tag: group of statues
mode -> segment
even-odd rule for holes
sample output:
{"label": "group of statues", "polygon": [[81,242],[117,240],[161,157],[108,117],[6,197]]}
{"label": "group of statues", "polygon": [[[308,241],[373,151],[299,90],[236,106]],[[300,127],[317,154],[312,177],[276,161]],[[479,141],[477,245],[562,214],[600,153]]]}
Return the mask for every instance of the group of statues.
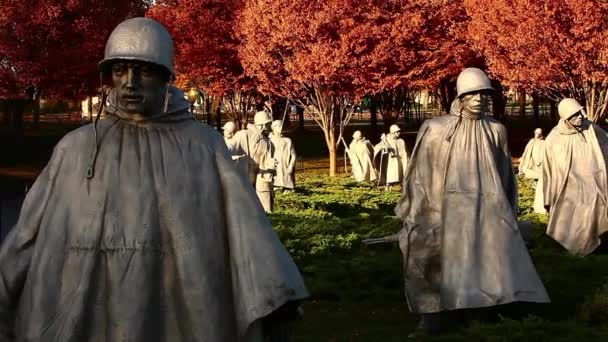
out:
{"label": "group of statues", "polygon": [[[406,293],[411,311],[421,314],[419,329],[434,334],[442,329],[444,321],[457,310],[489,307],[518,301],[544,303],[549,302],[549,297],[529,256],[517,218],[517,182],[507,144],[507,133],[504,126],[487,115],[493,88],[485,72],[475,68],[466,68],[457,79],[457,98],[453,101],[449,115],[427,120],[420,129],[403,183],[403,193],[395,211],[404,223],[403,228],[396,236],[385,238],[386,242],[398,240],[404,256]],[[572,253],[584,257],[600,245],[603,234],[608,231],[608,174],[606,164],[608,156],[608,136],[600,127],[587,120],[584,108],[576,100],[568,98],[561,101],[558,107],[560,121],[544,141],[541,130],[536,130],[534,139],[529,142],[520,164],[520,174],[536,180],[535,211],[550,213],[547,233]]]}
{"label": "group of statues", "polygon": [[253,124],[248,124],[246,128],[237,132],[235,123],[231,121],[226,123],[223,127],[224,140],[239,171],[245,175],[255,189],[260,202],[267,213],[272,212],[274,205],[274,192],[283,190],[292,191],[295,187],[295,170],[297,157],[293,143],[288,137],[283,136],[282,129],[283,124],[281,120],[272,121],[271,115],[265,111],[260,111],[255,114]]}
{"label": "group of statues", "polygon": [[[292,188],[295,159],[292,142],[281,134],[281,123],[260,111],[246,128],[237,132],[234,123],[224,125],[224,140],[215,130],[192,119],[182,92],[173,87],[173,41],[164,26],[149,18],[133,18],[118,25],[108,39],[104,58],[98,66],[103,80],[112,80],[112,90],[104,97],[95,122],[70,133],[59,142],[49,162],[28,193],[18,222],[0,247],[0,341],[150,341],[289,342],[289,322],[301,316],[300,302],[309,296],[298,269],[273,230],[265,211],[271,210],[274,187]],[[356,180],[372,179],[377,171],[388,185],[402,181],[402,195],[394,211],[403,222],[403,229],[389,240],[398,242],[403,253],[406,298],[411,311],[422,316],[418,331],[437,333],[443,330],[445,319],[456,310],[490,307],[517,301],[547,303],[550,299],[529,255],[517,221],[517,183],[507,143],[507,129],[488,114],[493,87],[483,71],[468,67],[457,78],[457,96],[448,115],[427,120],[420,129],[410,159],[395,125],[375,148],[356,131],[349,150]],[[608,137],[604,131],[586,119],[584,109],[573,99],[565,99],[559,106],[561,120],[543,143],[526,152],[534,159],[523,165],[525,175],[538,176],[544,206],[551,214],[548,233],[574,253],[588,255],[599,243],[599,237],[607,228],[607,170]],[[380,168],[373,165],[371,154],[376,154]],[[98,120],[101,110],[105,110],[105,119]]]}
{"label": "group of statues", "polygon": [[558,109],[560,120],[544,140],[541,129],[535,129],[534,138],[529,141],[520,160],[519,173],[525,177],[535,181],[534,213],[549,213],[550,218],[546,233],[573,254],[584,256],[593,252],[601,243],[602,235],[608,231],[608,177],[606,164],[608,160],[608,135],[602,128],[588,120],[584,108],[575,99],[567,98],[559,102]]}
{"label": "group of statues", "polygon": [[361,182],[367,181],[372,182],[376,181],[378,185],[384,185],[387,189],[391,186],[397,184],[401,184],[408,162],[408,152],[404,140],[400,138],[401,130],[398,125],[391,125],[388,134],[383,134],[379,143],[374,146],[358,130],[354,132],[352,143],[345,148],[350,160],[352,171],[352,176],[356,181]]}

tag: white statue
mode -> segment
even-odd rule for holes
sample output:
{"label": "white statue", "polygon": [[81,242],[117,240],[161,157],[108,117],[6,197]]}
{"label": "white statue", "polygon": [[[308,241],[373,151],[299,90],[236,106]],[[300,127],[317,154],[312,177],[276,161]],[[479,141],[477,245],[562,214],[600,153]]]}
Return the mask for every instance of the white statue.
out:
{"label": "white statue", "polygon": [[265,211],[268,213],[272,212],[274,200],[273,181],[276,163],[273,158],[274,148],[270,140],[267,136],[270,133],[272,120],[271,115],[264,111],[255,113],[253,125],[248,125],[247,129],[239,131],[234,135],[234,141],[235,149],[237,154],[244,153],[247,157],[247,174],[251,183],[255,188],[259,199]]}
{"label": "white statue", "polygon": [[351,163],[352,171],[352,176],[357,182],[369,181],[373,181],[377,179],[377,175],[373,165],[372,159],[373,147],[369,140],[365,139],[360,131],[356,130],[353,135],[353,139],[347,151]]}
{"label": "white statue", "polygon": [[442,311],[493,306],[519,301],[530,302],[549,302],[549,298],[529,255],[517,221],[517,184],[507,143],[507,133],[504,126],[487,115],[493,90],[490,81],[484,72],[475,68],[467,68],[457,78],[457,99],[453,101],[450,114],[425,121],[419,131],[403,184],[403,194],[395,210],[404,223],[400,236],[400,246],[404,255],[406,294],[411,311],[423,314],[419,328],[431,333],[441,330],[435,319]]}
{"label": "white statue", "polygon": [[379,175],[379,185],[385,184],[388,187],[395,184],[401,184],[405,171],[407,167],[408,155],[407,149],[404,140],[400,138],[400,128],[396,125],[391,125],[388,135],[382,135],[381,140],[374,148],[374,165],[375,165]]}
{"label": "white statue", "polygon": [[270,139],[274,146],[274,158],[276,161],[276,175],[274,179],[274,188],[291,189],[295,189],[295,170],[297,155],[291,139],[283,136],[282,133],[282,120],[276,120],[271,124],[272,132],[270,135]]}
{"label": "white statue", "polygon": [[519,163],[519,175],[522,175],[526,178],[534,180],[535,196],[533,207],[535,213],[545,214],[546,210],[544,206],[542,178],[542,162],[544,155],[544,147],[545,141],[540,127],[534,130],[534,138],[530,140],[526,146]]}
{"label": "white statue", "polygon": [[561,244],[573,254],[585,256],[589,254],[600,245],[600,235],[608,231],[608,205],[607,201],[608,191],[606,162],[608,157],[608,134],[598,126],[586,119],[584,108],[574,99],[568,98],[560,102],[558,108],[560,120],[546,138],[543,165],[543,183],[545,205],[549,207],[550,218],[546,233]]}

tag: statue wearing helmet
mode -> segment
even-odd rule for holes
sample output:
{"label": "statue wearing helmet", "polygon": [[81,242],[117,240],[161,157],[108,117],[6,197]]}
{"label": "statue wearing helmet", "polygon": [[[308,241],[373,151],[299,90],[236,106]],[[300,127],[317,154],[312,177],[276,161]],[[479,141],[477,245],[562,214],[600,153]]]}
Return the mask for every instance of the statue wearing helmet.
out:
{"label": "statue wearing helmet", "polygon": [[398,125],[394,124],[390,126],[388,135],[383,135],[380,142],[374,148],[374,165],[379,174],[378,185],[385,185],[386,190],[390,189],[393,185],[401,183],[407,167],[408,153],[404,140],[400,138],[401,130]]}
{"label": "statue wearing helmet", "polygon": [[295,188],[295,169],[297,157],[295,149],[291,139],[283,136],[282,129],[282,120],[274,120],[271,125],[272,131],[270,135],[270,139],[274,147],[274,158],[277,162],[276,171],[276,176],[274,179],[274,185],[275,189],[292,190]]}
{"label": "statue wearing helmet", "polygon": [[373,147],[370,141],[364,137],[362,133],[358,130],[353,133],[353,139],[346,152],[347,152],[352,168],[352,176],[356,181],[361,182],[367,181],[372,182],[377,179],[377,175],[373,165],[372,157],[373,155]]}
{"label": "statue wearing helmet", "polygon": [[67,134],[58,144],[49,162],[26,197],[19,220],[0,248],[0,308],[2,312],[0,337],[1,341],[216,341],[220,342],[270,340],[284,341],[285,320],[297,313],[297,302],[308,295],[297,268],[274,232],[248,181],[234,166],[221,135],[213,129],[194,120],[188,112],[189,105],[180,91],[171,86],[173,71],[173,45],[170,35],[160,23],[147,18],[133,18],[118,25],[108,40],[105,58],[100,64],[105,80],[114,86],[107,97],[106,118]]}
{"label": "statue wearing helmet", "polygon": [[542,172],[544,203],[550,211],[550,218],[546,233],[573,254],[585,256],[591,253],[601,244],[602,234],[608,233],[608,203],[606,199],[608,192],[608,176],[606,166],[608,155],[608,138],[606,132],[597,125],[586,119],[585,108],[572,98],[565,98],[558,105],[560,120],[546,138]]}
{"label": "statue wearing helmet", "polygon": [[517,184],[508,147],[506,130],[503,125],[488,116],[492,86],[484,72],[474,67],[462,71],[457,80],[457,98],[453,101],[450,114],[425,121],[419,130],[416,142],[403,182],[403,193],[395,210],[404,223],[399,236],[400,246],[404,256],[406,294],[411,311],[422,315],[419,329],[432,333],[440,332],[443,327],[437,318],[444,319],[443,311],[487,307],[519,301],[532,302],[548,302],[549,298],[528,253],[517,222]]}
{"label": "statue wearing helmet", "polygon": [[533,205],[534,212],[540,214],[546,214],[547,212],[544,206],[543,191],[543,182],[540,176],[542,173],[542,162],[544,157],[545,141],[540,127],[534,130],[534,138],[529,140],[519,161],[518,174],[534,181],[535,191],[535,199]]}
{"label": "statue wearing helmet", "polygon": [[247,156],[246,175],[255,189],[259,200],[262,206],[267,213],[271,213],[274,205],[274,187],[273,185],[277,162],[274,158],[275,149],[268,136],[271,130],[272,118],[268,112],[264,111],[259,111],[254,116],[254,123],[247,126],[247,129],[237,132],[234,137],[234,148],[239,155],[243,154]]}

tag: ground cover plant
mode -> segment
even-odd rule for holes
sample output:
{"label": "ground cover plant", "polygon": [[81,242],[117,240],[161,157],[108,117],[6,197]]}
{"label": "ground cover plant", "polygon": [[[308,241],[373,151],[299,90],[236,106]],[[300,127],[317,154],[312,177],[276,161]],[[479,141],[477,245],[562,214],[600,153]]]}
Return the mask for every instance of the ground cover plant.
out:
{"label": "ground cover plant", "polygon": [[[401,255],[397,245],[364,246],[361,241],[366,238],[395,234],[402,226],[392,211],[400,192],[385,192],[370,185],[361,185],[345,177],[329,179],[323,171],[309,171],[299,177],[296,192],[277,194],[277,211],[270,216],[275,229],[301,269],[313,297],[304,304],[305,318],[296,325],[294,342],[313,341],[405,341],[407,334],[416,326],[417,318],[409,313],[403,292]],[[608,255],[599,252],[584,258],[570,256],[556,243],[544,235],[548,217],[531,213],[534,190],[530,181],[520,179],[520,220],[531,220],[534,224],[532,256],[552,300],[551,305],[513,305],[494,310],[481,321],[475,320],[467,327],[445,336],[419,339],[426,341],[608,341]]]}

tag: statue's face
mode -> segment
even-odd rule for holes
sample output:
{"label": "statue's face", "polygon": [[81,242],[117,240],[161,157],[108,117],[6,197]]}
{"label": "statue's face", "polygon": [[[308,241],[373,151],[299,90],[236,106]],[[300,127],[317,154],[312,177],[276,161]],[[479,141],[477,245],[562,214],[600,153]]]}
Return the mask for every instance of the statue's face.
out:
{"label": "statue's face", "polygon": [[402,132],[398,131],[396,132],[394,132],[391,134],[394,139],[398,139],[400,137],[400,133]]}
{"label": "statue's face", "polygon": [[224,137],[228,138],[229,139],[233,137],[234,136],[234,132],[233,131],[228,129],[224,129],[223,133]]}
{"label": "statue's face", "polygon": [[282,133],[282,129],[280,125],[274,125],[276,126],[272,127],[272,132],[275,134],[280,135]]}
{"label": "statue's face", "polygon": [[164,75],[161,68],[149,63],[135,61],[133,62],[119,62],[112,65],[111,70],[112,79],[114,87],[117,93],[117,108],[127,114],[137,114],[145,116],[149,116],[159,113],[164,103],[164,95],[166,84]]}
{"label": "statue's face", "polygon": [[267,135],[272,131],[271,126],[272,122],[266,122],[268,123],[256,125],[257,129],[264,135]]}
{"label": "statue's face", "polygon": [[582,124],[584,119],[584,117],[581,111],[579,111],[579,112],[570,117],[568,120],[571,125],[575,127],[579,127],[583,125]]}
{"label": "statue's face", "polygon": [[534,137],[537,139],[541,137],[542,135],[542,130],[538,129],[537,128],[534,132]]}
{"label": "statue's face", "polygon": [[483,91],[485,92],[476,92],[463,95],[460,99],[461,105],[463,110],[471,114],[478,115],[489,111],[490,101],[491,97],[490,93]]}

